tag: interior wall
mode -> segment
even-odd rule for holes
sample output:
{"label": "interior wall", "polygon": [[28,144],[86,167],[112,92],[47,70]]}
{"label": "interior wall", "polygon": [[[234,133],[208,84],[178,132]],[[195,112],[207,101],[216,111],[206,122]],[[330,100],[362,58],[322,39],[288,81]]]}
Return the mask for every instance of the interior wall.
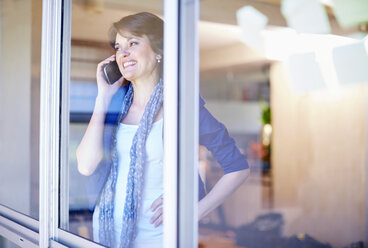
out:
{"label": "interior wall", "polygon": [[274,202],[275,208],[283,213],[286,220],[285,231],[287,235],[302,233],[307,233],[321,241],[328,242],[337,247],[343,247],[354,241],[364,240],[365,201],[364,196],[365,181],[366,143],[367,122],[365,118],[368,109],[367,104],[368,94],[367,85],[357,85],[342,86],[334,91],[324,89],[301,95],[295,93],[288,75],[282,63],[272,64],[270,75],[271,79],[271,102],[273,131],[272,152],[273,179],[274,185]]}
{"label": "interior wall", "polygon": [[31,113],[30,109],[31,85],[30,75],[31,69],[31,2],[27,0],[20,0],[16,1],[8,0],[1,0],[1,13],[1,49],[0,102],[0,203],[13,208],[26,214],[30,214],[30,191],[31,185],[30,178],[30,123]]}

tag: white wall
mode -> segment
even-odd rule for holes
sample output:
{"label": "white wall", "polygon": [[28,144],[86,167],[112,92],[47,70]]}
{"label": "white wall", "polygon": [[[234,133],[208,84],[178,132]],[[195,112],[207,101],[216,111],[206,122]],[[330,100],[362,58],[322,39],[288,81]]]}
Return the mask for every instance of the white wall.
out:
{"label": "white wall", "polygon": [[31,188],[30,163],[30,138],[31,134],[30,130],[31,110],[31,44],[31,1],[25,0],[2,0],[1,12],[0,61],[1,68],[0,83],[0,203],[26,214],[30,214],[30,192]]}
{"label": "white wall", "polygon": [[226,126],[230,133],[238,133],[255,134],[259,134],[262,128],[261,121],[262,110],[260,104],[257,102],[251,102],[229,101],[212,101],[208,100],[205,105],[214,117],[222,122]]}

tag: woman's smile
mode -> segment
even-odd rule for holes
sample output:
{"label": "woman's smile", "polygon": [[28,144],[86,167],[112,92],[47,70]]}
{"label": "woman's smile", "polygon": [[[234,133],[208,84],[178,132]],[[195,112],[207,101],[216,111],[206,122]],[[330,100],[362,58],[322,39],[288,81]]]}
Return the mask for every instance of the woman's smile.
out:
{"label": "woman's smile", "polygon": [[131,67],[135,65],[136,65],[137,62],[133,60],[129,60],[131,61],[127,61],[123,63],[123,68],[126,69],[127,67]]}

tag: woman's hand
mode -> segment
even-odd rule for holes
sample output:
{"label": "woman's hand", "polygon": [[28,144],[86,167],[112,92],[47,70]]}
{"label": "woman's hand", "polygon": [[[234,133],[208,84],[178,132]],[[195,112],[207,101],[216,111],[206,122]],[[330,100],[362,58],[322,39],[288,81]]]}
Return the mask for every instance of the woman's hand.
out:
{"label": "woman's hand", "polygon": [[151,210],[152,212],[156,211],[152,217],[150,221],[151,224],[154,224],[155,227],[157,227],[163,223],[163,207],[162,209],[163,203],[163,197],[162,195],[154,201],[151,206]]}
{"label": "woman's hand", "polygon": [[107,82],[104,75],[103,70],[104,65],[116,60],[116,56],[112,55],[99,63],[97,67],[96,77],[98,89],[98,95],[103,98],[111,99],[111,98],[117,91],[121,86],[123,84],[124,78],[123,76],[113,84],[111,85]]}

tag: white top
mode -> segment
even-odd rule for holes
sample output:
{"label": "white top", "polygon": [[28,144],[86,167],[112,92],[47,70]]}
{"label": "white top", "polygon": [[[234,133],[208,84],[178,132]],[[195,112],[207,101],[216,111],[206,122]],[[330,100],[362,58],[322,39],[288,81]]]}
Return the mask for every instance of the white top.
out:
{"label": "white top", "polygon": [[[163,194],[163,150],[162,129],[163,119],[153,123],[151,130],[147,138],[146,145],[146,162],[144,166],[144,175],[141,206],[138,215],[136,230],[137,234],[136,238],[134,242],[134,247],[138,248],[143,247],[156,247],[158,248],[163,246],[163,229],[162,225],[156,228],[149,222],[154,213],[150,209],[153,202]],[[130,150],[133,138],[138,128],[138,125],[131,125],[120,123],[119,129],[117,133],[117,148],[119,159],[118,176],[116,185],[116,189],[114,211],[114,226],[116,242],[116,247],[120,242],[120,238],[126,193],[127,177],[129,169],[130,159]],[[94,238],[98,240],[98,212],[97,208],[94,213],[93,220]]]}

